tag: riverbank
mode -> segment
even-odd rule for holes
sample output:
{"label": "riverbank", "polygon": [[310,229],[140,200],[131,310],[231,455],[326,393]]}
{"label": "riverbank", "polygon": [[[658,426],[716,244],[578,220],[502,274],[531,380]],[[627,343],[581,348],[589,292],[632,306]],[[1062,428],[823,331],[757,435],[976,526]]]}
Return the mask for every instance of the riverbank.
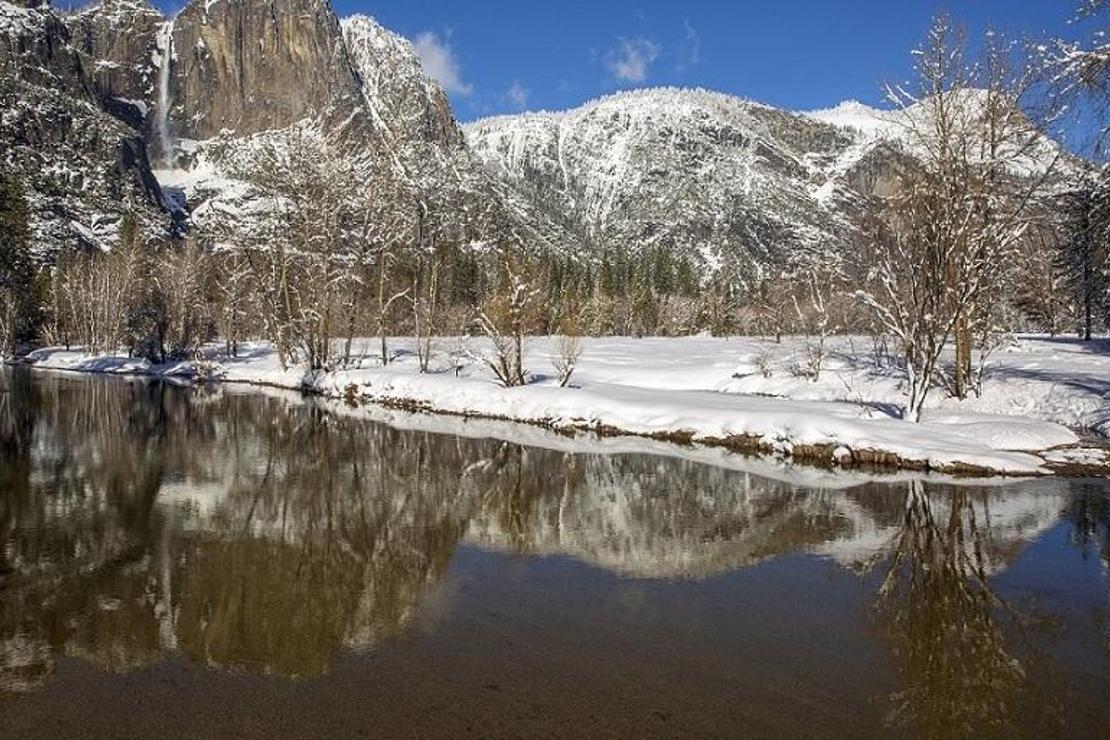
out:
{"label": "riverbank", "polygon": [[[983,475],[1104,474],[1110,471],[1110,456],[1098,445],[1083,444],[1077,431],[1104,435],[1110,422],[1110,355],[1103,344],[1085,345],[1067,340],[1025,337],[1000,353],[985,377],[981,396],[958,402],[937,391],[921,424],[908,424],[897,417],[902,396],[898,372],[864,350],[866,339],[839,338],[831,342],[818,380],[802,377],[797,368],[807,351],[803,340],[720,339],[699,337],[674,339],[588,338],[570,387],[559,388],[552,362],[557,343],[544,337],[529,341],[525,355],[532,382],[520,388],[501,388],[478,358],[484,347],[476,340],[441,339],[433,372],[421,374],[410,341],[392,340],[393,361],[384,369],[374,355],[376,339],[357,343],[358,359],[347,369],[312,375],[299,368],[282,369],[275,353],[264,343],[245,345],[236,358],[225,357],[218,345],[205,348],[202,371],[216,380],[310,391],[327,397],[416,411],[519,422],[567,432],[582,430],[606,436],[625,435],[726,448],[838,468],[877,467]],[[90,356],[77,351],[44,348],[26,358],[33,367],[75,371],[191,378],[199,373],[196,362],[157,365],[124,357]]]}

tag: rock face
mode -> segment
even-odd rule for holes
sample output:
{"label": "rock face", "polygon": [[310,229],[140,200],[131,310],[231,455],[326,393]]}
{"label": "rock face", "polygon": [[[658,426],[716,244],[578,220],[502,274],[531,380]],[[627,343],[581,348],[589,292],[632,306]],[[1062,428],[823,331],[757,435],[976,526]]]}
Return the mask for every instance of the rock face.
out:
{"label": "rock face", "polygon": [[216,0],[192,0],[173,21],[167,36],[170,43],[169,124],[173,137],[204,140],[226,131],[242,136],[285,127],[308,117],[331,116],[338,122],[360,109],[362,94],[337,20],[327,0]]}
{"label": "rock face", "polygon": [[[27,7],[0,0],[0,99],[5,105],[0,127],[4,163],[20,172],[32,196],[36,237],[45,259],[66,247],[110,248],[123,211],[140,210],[154,230],[171,231],[175,224],[163,206],[164,199],[182,219],[214,198],[231,197],[248,206],[251,191],[220,168],[226,162],[247,170],[256,141],[292,129],[307,129],[340,143],[360,161],[388,161],[392,175],[445,192],[449,201],[477,200],[495,186],[471,158],[442,89],[426,76],[411,45],[365,17],[353,19],[342,29],[327,0],[193,0],[173,20],[164,19],[146,0],[111,0],[67,16],[49,7]],[[203,185],[194,192],[183,186],[167,198],[152,174],[150,160],[175,168],[174,186],[183,180]]]}
{"label": "rock face", "polygon": [[[248,181],[258,152],[264,145],[287,146],[286,134],[305,133],[344,148],[346,158],[364,177],[351,187],[385,176],[437,214],[437,230],[464,244],[483,240],[478,220],[500,220],[539,244],[560,231],[553,223],[541,222],[515,201],[516,192],[487,173],[472,156],[442,88],[426,74],[412,45],[364,15],[338,22],[317,0],[288,0],[304,12],[287,11],[274,22],[265,3],[220,1],[203,16],[204,3],[193,3],[173,22],[168,135],[179,144],[171,166],[158,174],[184,205],[194,226],[227,234],[229,227],[254,228],[248,221],[267,217]],[[259,24],[280,30],[277,43],[244,44],[235,40]],[[272,105],[257,102],[271,87],[282,100]],[[151,146],[159,150],[157,121],[152,128]],[[299,31],[288,30],[288,17],[303,25]],[[295,44],[286,34],[303,36]],[[240,224],[226,223],[230,213]]]}
{"label": "rock face", "polygon": [[79,52],[91,79],[94,91],[106,109],[133,128],[141,131],[146,125],[157,72],[154,61],[157,51],[157,37],[165,19],[145,0],[103,0],[100,4],[66,18],[72,44]]}
{"label": "rock face", "polygon": [[87,101],[93,96],[79,56],[70,43],[69,33],[63,22],[47,6],[40,9],[32,4],[27,7],[0,0],[0,73],[4,82],[20,81],[33,85],[51,88]]}
{"label": "rock face", "polygon": [[29,194],[35,250],[45,260],[64,248],[105,248],[114,243],[120,219],[126,210],[135,210],[149,223],[170,225],[161,208],[161,192],[147,161],[145,144],[140,134],[113,117],[101,105],[97,87],[63,20],[49,7],[25,8],[0,0],[0,148],[0,164],[19,174]]}

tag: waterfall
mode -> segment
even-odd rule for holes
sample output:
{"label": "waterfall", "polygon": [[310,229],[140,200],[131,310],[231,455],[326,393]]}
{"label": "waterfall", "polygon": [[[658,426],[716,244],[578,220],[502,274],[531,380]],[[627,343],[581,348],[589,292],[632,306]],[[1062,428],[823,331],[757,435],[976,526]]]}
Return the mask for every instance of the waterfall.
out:
{"label": "waterfall", "polygon": [[172,19],[163,24],[158,42],[160,54],[160,63],[158,85],[157,117],[156,124],[160,147],[160,154],[162,165],[168,169],[173,167],[172,147],[169,126],[169,119],[171,102],[170,93],[170,84],[174,50],[173,45],[173,36],[174,20]]}

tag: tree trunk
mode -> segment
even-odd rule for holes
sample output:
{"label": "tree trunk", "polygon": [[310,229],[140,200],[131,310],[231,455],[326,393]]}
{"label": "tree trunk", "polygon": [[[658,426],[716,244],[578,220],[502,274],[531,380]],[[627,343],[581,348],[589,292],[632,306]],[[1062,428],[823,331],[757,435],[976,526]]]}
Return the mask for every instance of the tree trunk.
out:
{"label": "tree trunk", "polygon": [[971,379],[971,370],[972,338],[970,326],[966,313],[961,313],[956,322],[955,333],[955,356],[954,391],[957,398],[963,400],[967,395]]}
{"label": "tree trunk", "polygon": [[1084,312],[1083,341],[1090,341],[1092,337],[1093,311],[1093,304],[1091,267],[1088,260],[1084,265]]}
{"label": "tree trunk", "polygon": [[523,346],[522,333],[518,331],[515,338],[515,366],[514,370],[517,380],[518,385],[524,385],[523,357],[522,359]]}

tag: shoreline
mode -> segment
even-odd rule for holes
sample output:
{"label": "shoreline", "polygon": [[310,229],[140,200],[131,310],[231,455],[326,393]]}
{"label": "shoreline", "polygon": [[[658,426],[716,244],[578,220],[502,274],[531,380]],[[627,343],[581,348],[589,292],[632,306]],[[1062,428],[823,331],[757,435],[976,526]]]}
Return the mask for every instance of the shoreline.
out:
{"label": "shoreline", "polygon": [[[613,397],[617,390],[607,387],[604,400],[592,390],[535,385],[505,390],[480,379],[448,377],[444,372],[416,376],[391,369],[341,370],[312,375],[295,369],[280,371],[238,367],[232,362],[205,380],[214,383],[291,391],[357,406],[369,405],[416,414],[494,421],[540,428],[565,436],[588,434],[601,438],[638,438],[683,447],[719,448],[734,453],[829,471],[889,473],[899,471],[960,477],[1098,477],[1110,475],[1110,448],[1085,443],[1075,434],[1072,442],[1035,449],[980,449],[963,452],[954,447],[927,451],[923,455],[906,454],[905,436],[917,431],[902,421],[867,419],[870,444],[851,445],[840,439],[820,439],[820,435],[761,434],[742,430],[729,433],[729,426],[743,426],[739,413],[726,424],[683,424],[680,418],[633,404],[640,395],[654,402],[679,392],[623,388],[626,398]],[[43,356],[26,358],[17,364],[28,369],[198,382],[196,367],[187,361],[156,367],[134,359],[69,355],[62,361],[51,361],[57,350]],[[774,418],[776,404],[792,408],[798,405],[785,399],[764,399],[722,395],[714,400],[752,403],[769,407],[755,412]],[[466,391],[480,391],[483,403],[467,404]],[[594,414],[574,414],[581,402],[597,407]],[[904,437],[884,445],[882,430]],[[513,401],[540,399],[516,409]],[[1019,425],[1032,420],[1015,417],[1006,422]],[[818,418],[821,404],[810,401]],[[539,409],[558,413],[527,413]],[[670,404],[677,409],[683,398]],[[674,411],[663,403],[663,411]]]}

